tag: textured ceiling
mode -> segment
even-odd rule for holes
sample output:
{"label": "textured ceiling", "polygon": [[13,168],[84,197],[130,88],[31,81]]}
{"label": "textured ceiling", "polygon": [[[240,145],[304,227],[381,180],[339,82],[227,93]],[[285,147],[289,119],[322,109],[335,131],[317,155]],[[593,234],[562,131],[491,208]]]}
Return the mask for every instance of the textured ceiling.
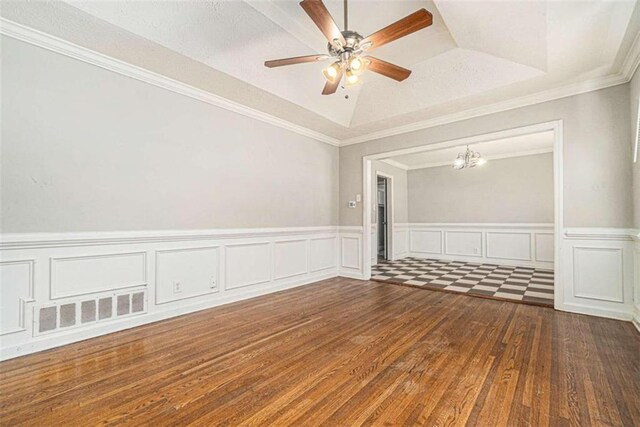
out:
{"label": "textured ceiling", "polygon": [[[553,151],[554,137],[554,132],[542,132],[531,134],[474,144],[468,147],[472,150],[480,153],[485,160],[490,160],[538,154]],[[432,150],[397,156],[393,156],[383,160],[390,164],[407,170],[414,169],[451,165],[459,152],[464,151],[465,147],[461,146],[442,149]]]}
{"label": "textured ceiling", "polygon": [[[70,1],[2,2],[2,16],[173,78],[339,139],[355,137],[513,98],[617,73],[620,67],[620,56],[625,54],[640,25],[632,19],[636,1],[374,1],[349,1],[349,28],[367,35],[423,7],[435,16],[431,27],[377,49],[375,56],[411,69],[413,74],[401,84],[368,71],[363,78],[363,83],[329,97],[320,95],[324,82],[319,62],[272,69],[263,67],[264,60],[325,52],[327,42],[296,1],[221,1],[217,0],[181,1]],[[326,4],[339,26],[343,26],[342,1],[326,0]]]}

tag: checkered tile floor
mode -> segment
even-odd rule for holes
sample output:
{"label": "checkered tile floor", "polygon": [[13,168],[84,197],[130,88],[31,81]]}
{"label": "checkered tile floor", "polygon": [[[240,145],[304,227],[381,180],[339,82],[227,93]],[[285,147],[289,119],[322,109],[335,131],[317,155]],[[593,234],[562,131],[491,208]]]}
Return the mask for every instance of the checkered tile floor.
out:
{"label": "checkered tile floor", "polygon": [[549,270],[543,270],[526,267],[503,266],[491,264],[482,264],[429,259],[405,258],[397,261],[379,261],[378,265],[372,267],[372,280],[420,287],[430,289],[450,291],[472,295],[553,307],[553,292],[554,272]]}

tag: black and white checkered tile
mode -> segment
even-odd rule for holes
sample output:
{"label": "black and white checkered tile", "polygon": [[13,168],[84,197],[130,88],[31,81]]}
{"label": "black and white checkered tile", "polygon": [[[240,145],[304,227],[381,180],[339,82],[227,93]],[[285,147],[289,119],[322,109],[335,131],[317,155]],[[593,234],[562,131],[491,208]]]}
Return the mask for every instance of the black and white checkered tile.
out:
{"label": "black and white checkered tile", "polygon": [[503,299],[548,306],[553,306],[553,295],[554,272],[549,270],[544,270],[527,267],[519,267],[428,259],[405,258],[397,261],[379,261],[378,265],[372,267],[372,280],[443,290],[499,299]]}

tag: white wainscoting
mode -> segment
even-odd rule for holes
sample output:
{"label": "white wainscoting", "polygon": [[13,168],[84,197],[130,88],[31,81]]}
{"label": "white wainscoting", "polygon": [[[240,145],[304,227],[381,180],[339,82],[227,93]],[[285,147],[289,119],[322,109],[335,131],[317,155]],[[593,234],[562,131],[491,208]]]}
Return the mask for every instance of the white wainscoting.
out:
{"label": "white wainscoting", "polygon": [[0,331],[1,339],[0,356],[2,360],[163,319],[337,276],[339,271],[350,277],[362,277],[361,229],[342,234],[337,227],[301,227],[293,228],[105,233],[83,233],[2,235],[0,243]]}
{"label": "white wainscoting", "polygon": [[[634,307],[633,301],[634,283],[634,246],[632,230],[624,229],[581,228],[577,229],[568,228],[564,231],[562,247],[562,296],[556,308],[568,311],[626,320],[632,320]],[[636,274],[635,281],[639,278]]]}
{"label": "white wainscoting", "polygon": [[145,252],[136,252],[132,253],[111,253],[63,257],[50,257],[50,293],[51,299],[57,299],[102,292],[103,291],[120,289],[147,285],[146,270],[147,264]]}
{"label": "white wainscoting", "polygon": [[219,291],[218,283],[220,282],[220,246],[211,246],[209,247],[184,248],[156,251],[156,304],[162,304],[183,299],[194,298]]}
{"label": "white wainscoting", "polygon": [[545,269],[553,269],[554,251],[554,229],[552,224],[466,224],[458,223],[454,224],[434,223],[410,223],[401,227],[406,232],[407,250],[406,255],[421,258],[428,258],[522,266],[528,266]]}
{"label": "white wainscoting", "polygon": [[251,286],[269,282],[272,276],[272,254],[273,250],[269,241],[261,241],[256,242],[237,244],[231,244],[226,246],[226,264],[225,262],[226,280],[225,289],[230,290],[247,286]]}
{"label": "white wainscoting", "polygon": [[26,323],[26,311],[27,303],[32,303],[34,299],[34,259],[25,260],[5,261],[0,262],[0,302],[2,305],[0,312],[0,336],[25,331],[28,325]]}
{"label": "white wainscoting", "polygon": [[363,227],[359,226],[341,226],[339,229],[340,248],[339,263],[339,276],[360,279],[364,279],[363,268],[362,239]]}
{"label": "white wainscoting", "polygon": [[634,249],[634,257],[633,296],[634,304],[632,318],[633,323],[640,333],[640,230],[632,230],[632,234]]}
{"label": "white wainscoting", "polygon": [[409,252],[409,239],[408,228],[407,224],[395,223],[393,229],[393,260],[397,260],[408,256]]}
{"label": "white wainscoting", "polygon": [[640,229],[631,230],[631,235],[633,243],[634,264],[633,283],[633,299],[634,303],[632,311],[632,321],[639,333],[640,331]]}

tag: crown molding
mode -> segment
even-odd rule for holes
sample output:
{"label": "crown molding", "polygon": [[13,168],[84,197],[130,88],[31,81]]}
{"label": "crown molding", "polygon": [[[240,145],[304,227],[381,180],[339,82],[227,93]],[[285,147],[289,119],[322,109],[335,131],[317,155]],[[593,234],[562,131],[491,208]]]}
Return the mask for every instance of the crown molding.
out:
{"label": "crown molding", "polygon": [[462,111],[414,123],[347,139],[341,140],[340,146],[346,146],[411,132],[473,118],[546,102],[628,83],[633,77],[640,63],[640,33],[638,33],[626,56],[619,73],[613,74],[544,91],[488,105]]}
{"label": "crown molding", "polygon": [[0,17],[0,33],[13,38],[128,77],[213,105],[334,146],[346,146],[416,131],[446,124],[532,105],[589,92],[627,83],[633,76],[640,63],[640,33],[635,39],[626,57],[619,74],[613,74],[524,96],[401,126],[341,140],[244,105],[170,78],[94,51],[59,38]]}
{"label": "crown molding", "polygon": [[631,79],[619,74],[615,74],[594,79],[536,93],[496,103],[462,111],[410,124],[342,140],[339,146],[347,146],[407,133],[487,115],[524,107],[559,99],[627,83]]}
{"label": "crown molding", "polygon": [[626,77],[628,81],[632,79],[637,69],[640,64],[640,33],[638,33],[632,44],[626,57],[621,68],[621,74]]}
{"label": "crown molding", "polygon": [[92,50],[0,17],[0,33],[13,38],[69,57],[164,89],[246,116],[301,135],[335,146],[339,146],[339,140],[324,134],[293,123],[261,111],[249,107],[184,83],[105,55]]}

